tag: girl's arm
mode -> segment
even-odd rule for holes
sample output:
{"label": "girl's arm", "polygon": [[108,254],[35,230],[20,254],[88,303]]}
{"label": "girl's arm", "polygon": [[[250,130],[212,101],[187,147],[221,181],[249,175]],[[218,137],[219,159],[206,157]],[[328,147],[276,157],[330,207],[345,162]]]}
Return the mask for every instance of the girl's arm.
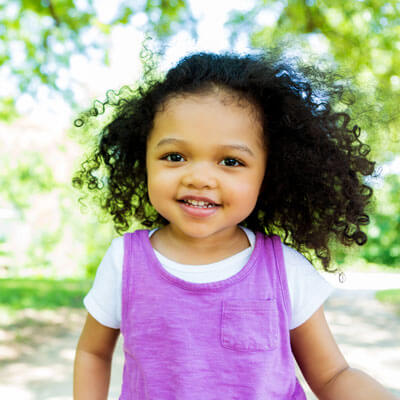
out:
{"label": "girl's arm", "polygon": [[74,367],[74,375],[73,396],[74,400],[106,400],[108,395],[112,356],[119,333],[119,329],[112,329],[101,324],[88,313],[82,333],[79,340],[76,352]]}
{"label": "girl's arm", "polygon": [[322,305],[305,323],[291,331],[291,340],[292,350],[298,364],[306,380],[313,391],[320,400],[334,400],[338,399],[343,400],[393,400],[397,398],[386,390],[382,385],[366,374],[360,371],[350,368],[340,351],[331,333],[323,312]]}

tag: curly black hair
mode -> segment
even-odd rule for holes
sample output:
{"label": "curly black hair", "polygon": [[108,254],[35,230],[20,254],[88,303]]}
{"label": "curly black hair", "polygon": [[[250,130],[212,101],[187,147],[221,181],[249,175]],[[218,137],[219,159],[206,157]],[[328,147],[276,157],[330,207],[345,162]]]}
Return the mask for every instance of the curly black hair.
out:
{"label": "curly black hair", "polygon": [[97,134],[97,144],[72,178],[74,187],[96,193],[95,199],[102,209],[112,216],[116,232],[121,235],[135,221],[148,228],[163,226],[169,222],[151,208],[146,185],[146,143],[153,126],[154,116],[172,97],[208,93],[216,87],[235,94],[238,99],[244,99],[255,105],[260,112],[268,157],[268,164],[258,200],[254,210],[241,224],[250,229],[268,234],[279,234],[284,242],[311,258],[313,250],[326,271],[330,271],[331,249],[332,238],[346,246],[353,244],[363,245],[368,239],[360,227],[370,222],[366,213],[373,191],[362,178],[373,174],[376,164],[367,158],[371,148],[360,140],[361,128],[352,121],[350,106],[355,102],[354,92],[336,72],[308,65],[268,51],[253,54],[241,55],[230,53],[217,54],[202,52],[186,56],[163,76],[156,79],[150,66],[145,73],[146,79],[133,90],[109,91],[105,103],[96,102],[93,108],[75,120],[75,126],[83,126],[93,116],[104,113],[105,108],[112,108],[112,118]]}

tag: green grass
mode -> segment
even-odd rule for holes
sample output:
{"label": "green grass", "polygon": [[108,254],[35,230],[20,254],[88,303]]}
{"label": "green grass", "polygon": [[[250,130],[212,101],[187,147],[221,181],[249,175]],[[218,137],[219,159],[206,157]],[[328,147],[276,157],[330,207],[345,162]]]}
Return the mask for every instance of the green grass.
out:
{"label": "green grass", "polygon": [[400,289],[389,289],[391,290],[386,290],[378,291],[376,294],[376,298],[383,303],[386,304],[390,305],[394,310],[396,314],[400,316]]}
{"label": "green grass", "polygon": [[73,280],[69,279],[63,280],[39,279],[30,279],[19,278],[17,279],[0,279],[0,308],[11,310],[19,310],[28,308],[39,309],[55,309],[59,307],[82,308],[83,306],[82,302],[83,298],[91,287],[91,281],[85,280]]}

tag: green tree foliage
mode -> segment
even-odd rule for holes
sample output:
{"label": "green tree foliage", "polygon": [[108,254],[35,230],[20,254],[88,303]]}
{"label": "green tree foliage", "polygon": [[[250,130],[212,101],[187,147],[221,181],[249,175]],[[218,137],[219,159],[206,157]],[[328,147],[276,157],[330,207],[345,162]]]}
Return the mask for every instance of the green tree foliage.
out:
{"label": "green tree foliage", "polygon": [[[35,96],[40,85],[45,85],[54,91],[61,92],[69,104],[74,104],[74,96],[71,89],[62,87],[59,80],[61,69],[69,67],[71,56],[75,54],[87,55],[94,49],[99,50],[104,63],[108,64],[108,55],[106,39],[112,28],[120,24],[125,25],[130,24],[134,16],[142,13],[147,22],[145,28],[149,34],[162,41],[183,27],[191,30],[195,36],[194,21],[189,8],[184,0],[167,1],[163,0],[127,1],[129,2],[118,1],[118,12],[106,25],[98,17],[98,7],[102,5],[93,0],[0,0],[0,65],[13,80],[18,88],[18,94],[3,97],[0,102],[0,119],[9,121],[15,114],[15,98],[22,93],[28,93]],[[85,33],[94,29],[96,33],[90,41]]]}
{"label": "green tree foliage", "polygon": [[378,199],[376,210],[372,216],[368,231],[368,241],[366,246],[362,248],[361,255],[368,262],[379,264],[383,264],[393,267],[400,267],[400,204],[399,200],[400,186],[400,176],[395,174],[390,174],[385,177],[382,187],[377,190],[377,195]]}
{"label": "green tree foliage", "polygon": [[[227,25],[231,28],[231,43],[235,42],[241,34],[249,35],[252,46],[262,48],[284,41],[302,47],[303,51],[312,50],[319,44],[326,46],[327,54],[333,56],[331,60],[354,77],[355,82],[369,94],[365,100],[375,108],[371,114],[371,127],[368,132],[368,143],[372,145],[374,157],[384,160],[390,158],[393,152],[400,152],[399,119],[400,85],[400,3],[396,0],[292,0],[285,2],[281,0],[263,0],[257,1],[254,8],[248,11],[232,11]],[[371,112],[366,105],[364,111]]]}
{"label": "green tree foliage", "polygon": [[7,171],[7,174],[0,174],[0,180],[1,196],[8,202],[12,204],[18,211],[22,215],[24,211],[31,206],[32,197],[36,195],[45,193],[54,190],[58,185],[53,176],[51,169],[44,161],[39,153],[36,152],[24,153],[22,158],[17,161],[14,158],[7,155],[2,155],[0,165],[2,172]]}
{"label": "green tree foliage", "polygon": [[349,250],[340,245],[334,244],[334,259],[335,263],[343,267],[359,264],[361,260],[372,265],[384,265],[391,268],[400,268],[400,204],[398,200],[400,189],[400,176],[397,174],[387,174],[381,181],[378,187],[374,189],[374,198],[372,206],[373,211],[369,212],[370,222],[366,230],[368,237],[367,243],[362,247]]}

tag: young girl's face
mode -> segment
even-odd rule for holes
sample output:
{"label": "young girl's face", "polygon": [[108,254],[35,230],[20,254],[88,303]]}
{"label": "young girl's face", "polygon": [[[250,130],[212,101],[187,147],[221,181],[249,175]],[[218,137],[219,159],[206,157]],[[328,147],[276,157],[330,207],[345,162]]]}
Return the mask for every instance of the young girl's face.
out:
{"label": "young girl's face", "polygon": [[169,100],[161,112],[156,114],[154,126],[147,143],[146,160],[149,198],[152,204],[159,213],[170,222],[170,226],[181,234],[196,238],[210,237],[222,232],[231,233],[254,209],[265,172],[266,160],[266,152],[263,140],[261,124],[253,106],[246,103],[238,105],[236,99],[229,98],[227,94],[196,95]]}

